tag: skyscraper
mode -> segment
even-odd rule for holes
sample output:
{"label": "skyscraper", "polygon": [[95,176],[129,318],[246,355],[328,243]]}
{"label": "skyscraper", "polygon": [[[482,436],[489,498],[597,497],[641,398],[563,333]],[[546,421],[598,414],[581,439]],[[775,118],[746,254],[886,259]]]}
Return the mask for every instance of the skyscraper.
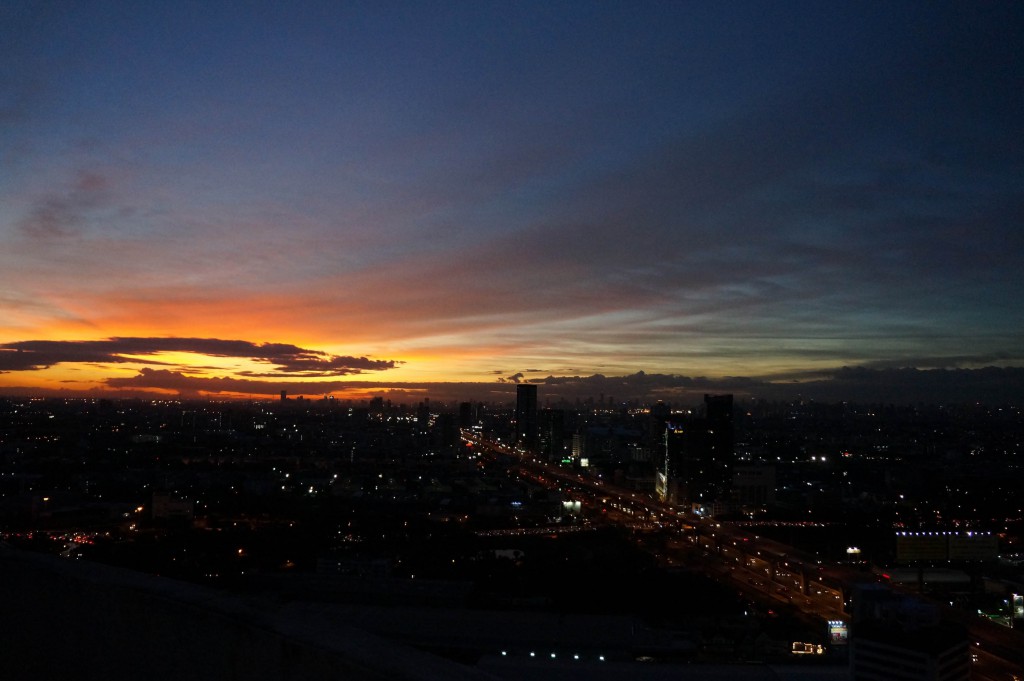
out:
{"label": "skyscraper", "polygon": [[564,411],[559,409],[543,409],[538,412],[538,448],[543,458],[548,461],[561,461],[563,456],[567,455],[565,431],[566,415]]}
{"label": "skyscraper", "polygon": [[476,424],[476,421],[472,402],[461,402],[459,405],[459,417],[458,426],[461,428],[469,428]]}
{"label": "skyscraper", "polygon": [[657,472],[656,490],[660,498],[669,503],[690,506],[697,504],[709,507],[716,502],[725,502],[730,483],[733,455],[732,395],[705,396],[705,417],[670,420],[666,423],[662,464]]}
{"label": "skyscraper", "polygon": [[518,384],[517,389],[517,397],[515,415],[516,444],[526,449],[535,450],[537,445],[538,439],[537,386],[532,384]]}

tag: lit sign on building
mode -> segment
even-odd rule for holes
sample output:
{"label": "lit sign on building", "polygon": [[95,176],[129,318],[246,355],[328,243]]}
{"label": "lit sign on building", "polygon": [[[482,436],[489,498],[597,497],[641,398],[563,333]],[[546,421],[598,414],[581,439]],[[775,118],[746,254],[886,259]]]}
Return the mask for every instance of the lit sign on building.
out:
{"label": "lit sign on building", "polygon": [[945,532],[941,531],[923,532],[898,532],[896,536],[897,562],[929,561],[948,561],[989,560],[995,559],[998,553],[998,538],[990,532]]}
{"label": "lit sign on building", "polygon": [[820,644],[801,642],[793,642],[792,647],[792,654],[797,655],[820,655],[824,654],[824,647]]}
{"label": "lit sign on building", "polygon": [[828,620],[829,642],[833,645],[844,645],[848,644],[849,636],[848,626],[846,622],[835,620]]}

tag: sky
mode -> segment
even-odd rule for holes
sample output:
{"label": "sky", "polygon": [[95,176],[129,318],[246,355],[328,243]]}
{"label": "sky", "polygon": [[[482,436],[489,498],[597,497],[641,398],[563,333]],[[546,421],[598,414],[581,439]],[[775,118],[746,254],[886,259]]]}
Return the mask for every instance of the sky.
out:
{"label": "sky", "polygon": [[0,394],[245,397],[290,395],[502,396],[523,380],[543,384],[548,397],[588,394],[667,398],[710,391],[841,396],[851,385],[889,387],[866,397],[905,397],[893,385],[913,385],[916,398],[1024,399],[1024,5],[1016,2],[397,2],[5,2],[0,3]]}

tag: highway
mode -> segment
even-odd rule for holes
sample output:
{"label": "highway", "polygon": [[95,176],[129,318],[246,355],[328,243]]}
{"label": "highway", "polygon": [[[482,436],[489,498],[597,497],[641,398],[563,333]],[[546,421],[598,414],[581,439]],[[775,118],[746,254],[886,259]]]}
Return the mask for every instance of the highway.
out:
{"label": "highway", "polygon": [[[735,588],[746,596],[767,607],[785,608],[791,613],[825,627],[828,621],[848,622],[844,599],[854,585],[880,581],[876,576],[826,562],[790,546],[759,536],[727,522],[718,522],[681,511],[652,497],[539,460],[506,444],[486,439],[474,433],[464,432],[464,439],[484,454],[507,457],[518,467],[521,476],[547,488],[558,490],[599,514],[603,521],[636,529],[642,541],[643,532],[669,533],[668,542],[646,542],[645,547],[667,566],[692,565],[696,558],[706,574]],[[967,613],[944,608],[942,617],[963,623],[971,638],[972,678],[981,681],[1024,681],[1024,632],[1013,631]]]}
{"label": "highway", "polygon": [[[698,557],[704,570],[714,577],[725,580],[767,605],[787,605],[807,616],[821,620],[847,620],[843,607],[843,584],[834,570],[797,550],[748,532],[729,523],[722,523],[685,513],[648,495],[624,488],[538,460],[507,445],[469,434],[465,438],[483,452],[509,457],[519,468],[520,475],[536,484],[560,491],[599,513],[605,522],[626,526],[639,532],[669,532],[669,540],[663,547],[651,542],[645,546],[667,565],[682,565]],[[866,575],[855,573],[863,580]]]}

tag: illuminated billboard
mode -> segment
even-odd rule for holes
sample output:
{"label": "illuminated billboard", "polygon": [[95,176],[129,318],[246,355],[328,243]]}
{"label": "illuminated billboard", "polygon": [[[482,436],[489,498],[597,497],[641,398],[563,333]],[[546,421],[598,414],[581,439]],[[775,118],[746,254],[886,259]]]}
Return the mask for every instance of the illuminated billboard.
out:
{"label": "illuminated billboard", "polygon": [[899,532],[896,539],[897,561],[904,562],[922,560],[936,560],[943,561],[947,559],[947,537],[944,533],[926,532]]}

